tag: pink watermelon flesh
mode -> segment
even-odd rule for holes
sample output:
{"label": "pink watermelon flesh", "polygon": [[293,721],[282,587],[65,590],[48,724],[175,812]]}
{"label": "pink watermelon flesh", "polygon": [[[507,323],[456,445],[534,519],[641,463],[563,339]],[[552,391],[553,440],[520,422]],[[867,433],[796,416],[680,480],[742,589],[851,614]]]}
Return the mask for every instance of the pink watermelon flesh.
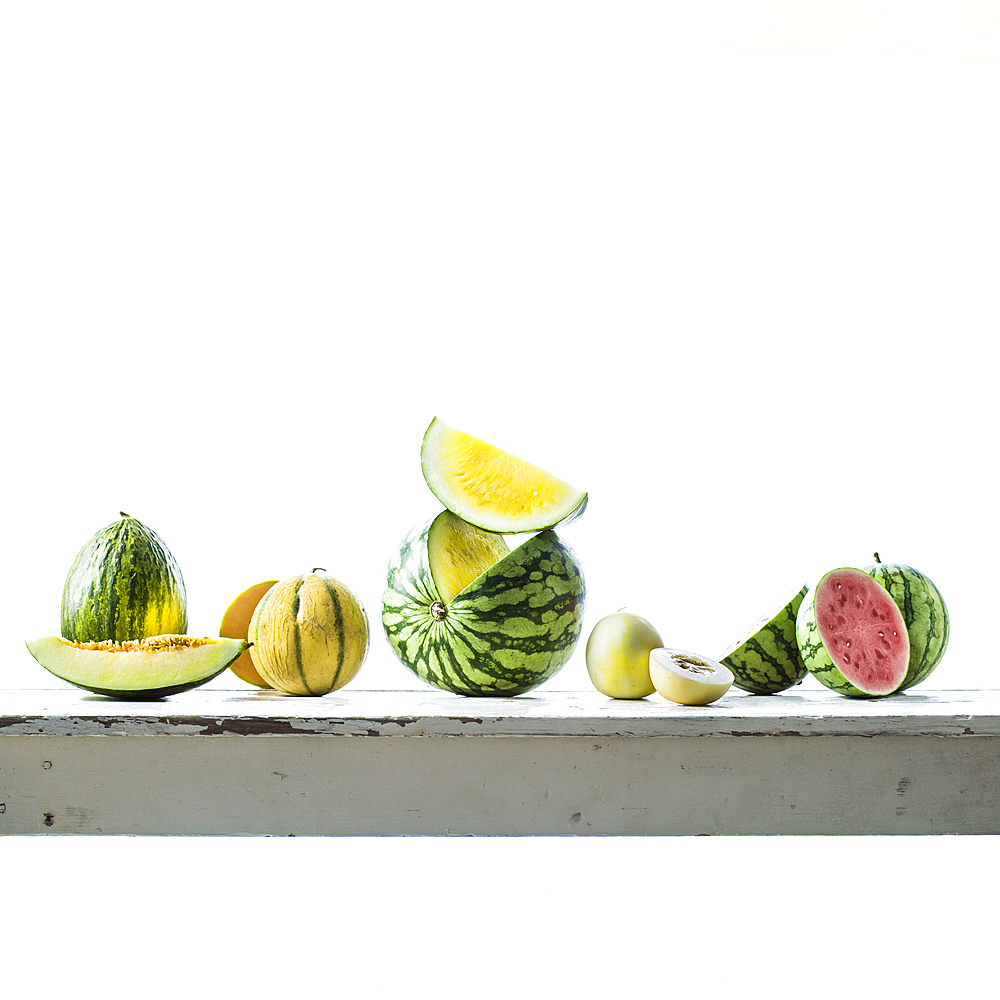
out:
{"label": "pink watermelon flesh", "polygon": [[890,595],[878,582],[860,570],[846,568],[831,572],[818,585],[814,605],[820,638],[833,663],[850,683],[863,692],[876,695],[892,693],[904,681],[909,661],[909,641],[902,614]]}

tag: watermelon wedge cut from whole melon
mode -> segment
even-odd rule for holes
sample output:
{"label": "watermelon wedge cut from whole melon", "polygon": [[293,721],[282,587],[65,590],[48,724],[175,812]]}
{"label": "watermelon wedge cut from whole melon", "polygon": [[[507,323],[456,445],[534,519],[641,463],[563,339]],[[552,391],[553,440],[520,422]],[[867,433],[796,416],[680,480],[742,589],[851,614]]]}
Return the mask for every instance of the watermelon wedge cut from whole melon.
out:
{"label": "watermelon wedge cut from whole melon", "polygon": [[908,565],[881,562],[876,552],[875,565],[863,567],[865,571],[886,589],[901,611],[910,643],[910,658],[906,676],[899,690],[904,690],[925,680],[941,661],[950,637],[950,622],[948,610],[940,591],[934,583],[922,573]]}
{"label": "watermelon wedge cut from whole melon", "polygon": [[471,524],[493,533],[512,534],[540,531],[575,519],[583,513],[587,500],[587,494],[531,464],[470,434],[454,429],[435,417],[425,432],[421,448],[421,466],[426,483],[443,506]]}
{"label": "watermelon wedge cut from whole melon", "polygon": [[800,683],[808,671],[800,653],[796,636],[796,620],[799,609],[808,590],[808,585],[803,585],[760,619],[734,642],[718,660],[732,671],[736,687],[754,694],[775,694]]}
{"label": "watermelon wedge cut from whole melon", "polygon": [[797,615],[796,634],[801,654],[809,671],[825,686],[851,697],[878,697],[891,694],[899,689],[906,676],[910,654],[910,644],[902,614],[888,591],[864,571],[849,566],[828,572],[817,584],[810,600],[804,600]]}

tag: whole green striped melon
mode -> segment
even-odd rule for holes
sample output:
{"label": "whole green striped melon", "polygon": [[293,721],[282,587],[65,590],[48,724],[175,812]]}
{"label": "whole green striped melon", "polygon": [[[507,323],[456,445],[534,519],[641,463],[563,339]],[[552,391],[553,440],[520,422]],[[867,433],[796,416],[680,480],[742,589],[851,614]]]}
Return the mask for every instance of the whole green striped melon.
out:
{"label": "whole green striped melon", "polygon": [[122,642],[166,634],[184,634],[187,629],[187,602],[185,584],[176,560],[162,539],[151,529],[135,518],[122,513],[120,519],[97,532],[83,547],[75,558],[64,584],[61,607],[61,633],[64,638],[80,643],[110,641]]}
{"label": "whole green striped melon", "polygon": [[907,631],[900,610],[887,590],[864,571],[850,566],[830,571],[823,576],[808,599],[803,600],[796,619],[796,637],[804,663],[813,676],[828,688],[850,697],[880,697],[897,692],[906,675],[910,649]]}
{"label": "whole green striped melon", "polygon": [[901,611],[910,643],[910,656],[906,677],[898,690],[904,690],[926,679],[941,661],[948,643],[950,632],[949,614],[941,592],[927,576],[908,565],[883,563],[875,552],[875,563],[864,570],[886,589]]}
{"label": "whole green striped melon", "polygon": [[754,694],[775,694],[800,683],[808,671],[800,653],[796,637],[796,616],[808,589],[808,585],[803,585],[746,631],[718,660],[732,671],[736,687]]}
{"label": "whole green striped melon", "polygon": [[[584,575],[574,554],[551,529],[537,533],[479,573],[449,600],[444,598],[431,570],[439,554],[428,549],[437,518],[409,532],[390,564],[383,599],[383,627],[390,646],[401,662],[423,680],[447,691],[470,696],[513,696],[529,691],[554,675],[569,659],[581,633],[585,594]],[[455,517],[448,512],[438,517]]]}

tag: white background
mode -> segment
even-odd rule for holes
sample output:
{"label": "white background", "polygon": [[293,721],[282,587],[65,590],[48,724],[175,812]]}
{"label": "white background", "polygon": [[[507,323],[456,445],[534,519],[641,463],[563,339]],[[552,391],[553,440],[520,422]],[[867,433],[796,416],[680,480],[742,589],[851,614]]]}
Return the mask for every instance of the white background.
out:
{"label": "white background", "polygon": [[[998,332],[998,4],[987,0],[655,4],[643,2],[201,3],[8,4],[0,28],[0,270],[7,523],[0,688],[48,684],[23,647],[24,638],[57,632],[61,583],[77,549],[123,509],[161,533],[185,571],[192,632],[216,634],[224,607],[246,585],[322,565],[358,592],[373,623],[373,651],[354,685],[382,689],[419,684],[392,658],[378,624],[385,565],[404,532],[440,509],[420,477],[419,440],[435,414],[535,462],[591,493],[587,515],[562,531],[588,574],[587,632],[602,615],[626,605],[653,619],[667,643],[714,656],[774,602],[833,566],[868,564],[873,553],[919,567],[938,583],[951,607],[952,645],[925,689],[996,687],[995,614],[996,337]],[[955,980],[927,951],[975,964],[987,937],[969,901],[996,896],[995,838],[598,841],[4,841],[0,863],[27,866],[3,899],[5,974],[52,985],[51,956],[81,975],[152,975],[214,953],[204,983],[284,986],[318,970],[332,987],[358,976],[373,989],[449,982],[467,993],[478,977],[507,990],[633,989],[643,984],[742,987],[781,978],[815,990],[856,981],[846,951],[873,949],[879,986]],[[581,649],[549,687],[588,688]]]}

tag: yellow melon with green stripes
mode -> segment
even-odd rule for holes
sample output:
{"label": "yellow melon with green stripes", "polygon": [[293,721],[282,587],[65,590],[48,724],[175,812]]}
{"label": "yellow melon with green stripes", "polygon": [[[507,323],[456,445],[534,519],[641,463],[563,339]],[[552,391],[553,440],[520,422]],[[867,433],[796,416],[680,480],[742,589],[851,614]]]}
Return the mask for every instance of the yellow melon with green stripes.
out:
{"label": "yellow melon with green stripes", "polygon": [[275,584],[258,603],[250,623],[249,634],[251,658],[258,673],[271,687],[289,694],[321,696],[345,686],[356,676],[366,657],[369,644],[368,619],[362,603],[348,587],[319,568]]}

